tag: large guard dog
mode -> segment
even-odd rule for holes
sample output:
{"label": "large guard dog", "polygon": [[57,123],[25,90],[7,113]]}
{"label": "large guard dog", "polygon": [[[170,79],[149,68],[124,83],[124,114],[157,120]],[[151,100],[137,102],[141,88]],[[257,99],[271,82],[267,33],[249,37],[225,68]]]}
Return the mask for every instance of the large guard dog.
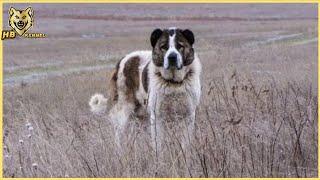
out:
{"label": "large guard dog", "polygon": [[183,127],[183,129],[177,129],[176,132],[181,132],[182,136],[183,146],[189,145],[189,136],[188,132],[192,132],[194,124],[196,107],[199,103],[201,92],[200,76],[201,72],[201,65],[198,57],[194,51],[193,45],[195,40],[192,31],[174,28],[164,29],[165,30],[155,29],[152,33],[150,39],[153,51],[140,51],[132,52],[119,61],[111,77],[108,97],[105,99],[103,95],[97,94],[92,97],[89,103],[93,112],[107,111],[115,126],[117,141],[121,145],[121,136],[126,132],[126,124],[133,118],[140,118],[147,111],[150,126],[153,145],[158,152],[161,148],[163,143],[165,131],[172,128]]}

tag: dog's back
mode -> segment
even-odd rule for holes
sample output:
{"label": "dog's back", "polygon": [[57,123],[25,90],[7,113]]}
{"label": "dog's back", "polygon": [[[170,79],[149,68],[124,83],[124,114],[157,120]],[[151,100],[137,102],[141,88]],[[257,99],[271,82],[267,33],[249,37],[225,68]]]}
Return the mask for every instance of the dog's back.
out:
{"label": "dog's back", "polygon": [[117,74],[114,74],[115,77],[113,81],[116,91],[114,91],[115,96],[118,102],[116,102],[124,106],[129,103],[134,106],[132,110],[136,112],[143,106],[147,98],[147,93],[148,92],[144,91],[142,77],[142,73],[144,68],[151,60],[151,51],[137,51],[129,54],[124,58],[120,62],[119,68]]}
{"label": "dog's back", "polygon": [[152,56],[150,51],[136,51],[127,55],[118,62],[115,68],[111,74],[108,89],[108,95],[106,99],[102,94],[97,94],[92,97],[89,103],[91,107],[91,111],[98,113],[104,111],[108,113],[111,111],[114,113],[121,108],[125,108],[126,114],[134,113],[138,113],[146,110],[143,110],[147,101],[147,94],[148,82],[145,75],[143,77],[143,72],[146,66],[151,60]]}

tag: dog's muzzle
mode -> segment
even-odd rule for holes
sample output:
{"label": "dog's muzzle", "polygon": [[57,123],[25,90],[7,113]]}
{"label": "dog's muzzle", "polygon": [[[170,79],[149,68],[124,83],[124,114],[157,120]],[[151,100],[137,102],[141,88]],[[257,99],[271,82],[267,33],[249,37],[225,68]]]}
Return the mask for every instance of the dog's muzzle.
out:
{"label": "dog's muzzle", "polygon": [[25,25],[27,24],[22,21],[18,21],[16,24],[17,27],[19,27],[17,28],[21,30],[22,29],[26,26]]}
{"label": "dog's muzzle", "polygon": [[167,69],[174,68],[175,68],[179,70],[183,68],[181,67],[183,66],[179,65],[178,60],[178,55],[175,53],[173,52],[169,54],[168,58],[169,66],[165,68]]}

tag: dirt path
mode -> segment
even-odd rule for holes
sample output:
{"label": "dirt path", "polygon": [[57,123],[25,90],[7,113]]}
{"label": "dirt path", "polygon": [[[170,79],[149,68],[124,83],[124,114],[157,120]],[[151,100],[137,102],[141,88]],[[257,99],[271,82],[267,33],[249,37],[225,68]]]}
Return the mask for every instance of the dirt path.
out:
{"label": "dirt path", "polygon": [[4,85],[7,86],[13,86],[22,83],[34,83],[47,78],[55,77],[59,76],[72,74],[77,73],[87,72],[92,71],[106,69],[111,69],[112,67],[109,63],[108,65],[104,65],[90,66],[84,67],[70,68],[61,70],[57,70],[42,72],[31,72],[25,75],[19,75],[15,76],[7,77],[4,78]]}

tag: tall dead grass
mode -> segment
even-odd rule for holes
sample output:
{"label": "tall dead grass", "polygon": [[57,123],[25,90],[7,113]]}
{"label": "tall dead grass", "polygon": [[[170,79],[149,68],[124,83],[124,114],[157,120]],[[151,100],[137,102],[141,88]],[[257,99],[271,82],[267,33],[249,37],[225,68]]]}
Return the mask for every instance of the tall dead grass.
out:
{"label": "tall dead grass", "polygon": [[152,149],[146,129],[140,122],[132,122],[132,127],[128,135],[128,145],[119,153],[114,142],[114,131],[110,122],[103,116],[95,116],[90,113],[87,104],[88,99],[93,92],[104,92],[105,78],[104,72],[98,74],[88,73],[54,79],[46,82],[13,88],[5,87],[4,104],[4,177],[159,177],[307,177],[317,177],[317,96],[308,82],[288,82],[284,84],[278,84],[272,81],[263,83],[255,81],[253,77],[246,77],[236,72],[229,76],[207,78],[203,80],[203,92],[201,104],[198,108],[196,118],[195,140],[191,145],[191,167],[187,172],[184,153],[181,147],[181,143],[173,138],[166,151],[167,157],[165,161],[158,162]]}

